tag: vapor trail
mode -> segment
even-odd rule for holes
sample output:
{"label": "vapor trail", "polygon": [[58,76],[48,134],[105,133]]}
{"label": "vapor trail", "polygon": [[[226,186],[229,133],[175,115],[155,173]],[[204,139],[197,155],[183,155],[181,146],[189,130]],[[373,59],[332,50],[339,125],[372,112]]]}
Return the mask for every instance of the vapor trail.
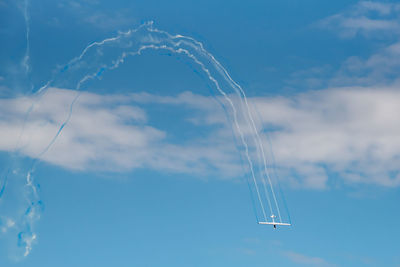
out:
{"label": "vapor trail", "polygon": [[23,13],[25,23],[26,33],[25,40],[26,38],[26,47],[25,54],[22,61],[22,65],[26,74],[30,72],[30,19],[28,10],[29,8],[29,0],[24,0]]}
{"label": "vapor trail", "polygon": [[[41,204],[35,183],[32,175],[38,162],[50,150],[72,118],[74,106],[80,95],[80,91],[86,86],[87,82],[101,77],[105,71],[116,69],[129,57],[140,55],[146,50],[166,50],[176,54],[183,54],[199,67],[213,85],[215,89],[223,98],[233,117],[233,127],[239,137],[253,183],[263,219],[267,221],[268,216],[265,210],[264,198],[266,200],[272,216],[276,211],[282,223],[281,214],[269,172],[265,153],[259,132],[253,119],[245,93],[241,86],[234,81],[218,60],[204,48],[203,44],[190,37],[179,35],[172,35],[166,32],[153,28],[152,22],[144,24],[137,28],[124,32],[119,32],[116,36],[92,43],[85,47],[79,55],[71,60],[65,65],[54,72],[53,77],[34,93],[35,98],[25,115],[22,129],[17,144],[17,150],[22,135],[25,130],[25,126],[34,107],[51,86],[56,87],[58,83],[67,84],[69,88],[74,89],[78,92],[71,102],[66,117],[60,124],[57,131],[33,161],[26,177],[26,185],[29,190],[31,202],[24,216],[25,230],[19,234],[18,239],[25,248],[25,257],[29,254],[32,248],[32,244],[37,237],[31,227],[34,221],[38,220]],[[258,175],[254,170],[258,163],[263,172]],[[27,41],[29,38],[29,18],[26,14],[27,30]],[[27,65],[29,61],[29,42],[27,48]],[[263,194],[258,186],[260,182],[264,189]],[[252,134],[245,134],[243,127]],[[107,58],[108,53],[112,55],[111,59]],[[270,197],[270,193],[274,204],[273,208]],[[25,0],[26,8],[29,0]],[[239,120],[241,115],[244,121]],[[253,154],[258,155],[255,159]],[[269,189],[267,191],[267,181]]]}
{"label": "vapor trail", "polygon": [[[26,208],[24,213],[20,217],[17,213],[10,217],[10,215],[0,214],[0,227],[3,234],[7,233],[9,230],[18,231],[18,246],[24,249],[23,256],[27,257],[32,249],[32,246],[37,236],[33,231],[34,222],[40,218],[41,202],[38,192],[37,186],[33,179],[32,175],[34,168],[32,167],[23,178],[24,182],[23,188],[21,188],[24,195],[24,199]],[[16,169],[16,160],[18,152],[20,140],[24,131],[29,115],[35,106],[33,104],[27,111],[20,134],[17,139],[17,143],[11,153],[12,160],[7,170],[3,176],[3,182],[0,186],[0,198],[2,198],[7,192],[6,188],[8,183],[18,183],[20,174]],[[22,69],[32,88],[29,75],[31,71],[30,58],[30,31],[29,0],[23,0],[20,6],[25,24],[25,38],[26,46],[24,55],[21,62]],[[2,226],[2,219],[6,223]],[[21,195],[17,197],[21,199]]]}
{"label": "vapor trail", "polygon": [[[247,125],[252,131],[251,137],[264,170],[262,175],[259,179],[264,187],[264,196],[266,197],[271,214],[275,214],[274,213],[266,186],[265,179],[267,180],[274,203],[276,212],[282,221],[279,207],[271,179],[268,171],[266,158],[263,146],[259,134],[252,116],[246,96],[242,88],[234,81],[226,70],[209,52],[205,50],[203,44],[190,37],[179,35],[171,35],[167,32],[152,28],[152,22],[148,22],[135,29],[120,33],[116,36],[92,43],[85,47],[80,55],[69,62],[60,72],[64,73],[77,72],[85,77],[79,80],[73,88],[79,90],[86,81],[97,78],[106,70],[116,69],[129,56],[140,55],[144,50],[149,49],[157,50],[160,49],[168,50],[172,52],[184,54],[199,66],[213,84],[217,90],[227,102],[232,111],[234,124],[243,146],[246,157],[264,219],[267,220],[265,209],[254,170],[254,164],[249,151],[249,146],[243,133],[239,122],[238,115],[237,106],[226,91],[222,87],[219,81],[226,80],[228,89],[232,90],[240,104],[240,109]],[[66,119],[62,122],[60,127],[54,137],[48,145],[39,155],[39,158],[48,151],[54,143],[71,118],[73,106],[77,98],[71,103],[69,112]],[[103,54],[106,49],[111,49],[122,50],[120,56],[110,62],[101,62],[102,58],[98,58],[96,51],[102,51],[97,54]],[[48,85],[41,88],[38,92],[40,93],[48,88]],[[81,68],[81,62],[85,62],[86,69]],[[221,76],[222,80],[216,78],[215,74]]]}

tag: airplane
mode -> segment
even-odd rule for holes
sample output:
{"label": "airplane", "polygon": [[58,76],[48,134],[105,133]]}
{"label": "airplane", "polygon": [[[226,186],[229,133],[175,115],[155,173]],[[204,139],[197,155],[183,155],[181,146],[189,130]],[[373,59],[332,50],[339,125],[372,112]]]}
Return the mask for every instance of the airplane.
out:
{"label": "airplane", "polygon": [[273,214],[270,216],[272,220],[272,222],[264,221],[266,222],[258,222],[259,224],[268,225],[273,225],[274,229],[278,228],[277,227],[277,225],[287,226],[291,226],[292,225],[288,223],[276,222],[275,221],[276,216]]}

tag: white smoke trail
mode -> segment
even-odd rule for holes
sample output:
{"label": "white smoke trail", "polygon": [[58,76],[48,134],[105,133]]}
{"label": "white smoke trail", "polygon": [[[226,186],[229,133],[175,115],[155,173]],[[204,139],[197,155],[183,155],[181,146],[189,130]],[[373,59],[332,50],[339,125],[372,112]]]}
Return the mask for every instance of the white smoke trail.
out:
{"label": "white smoke trail", "polygon": [[[233,117],[234,125],[242,143],[257,195],[260,204],[264,219],[267,220],[266,214],[263,202],[258,186],[258,179],[264,187],[264,195],[267,199],[271,214],[274,215],[274,208],[272,207],[269,194],[272,195],[276,211],[281,221],[282,221],[280,210],[271,179],[268,171],[266,158],[261,139],[252,116],[246,96],[242,88],[234,81],[226,70],[215,58],[215,57],[205,50],[203,44],[197,41],[192,38],[181,35],[171,35],[165,31],[161,31],[152,27],[152,22],[139,26],[139,28],[125,32],[120,32],[117,36],[105,39],[99,42],[95,42],[87,46],[79,56],[70,61],[62,71],[79,72],[81,71],[86,72],[85,77],[79,80],[74,88],[79,90],[82,84],[89,80],[99,77],[106,70],[116,69],[129,56],[140,55],[143,50],[150,49],[157,50],[162,49],[171,51],[171,52],[184,54],[199,66],[213,84],[218,92],[224,97],[232,111]],[[251,138],[264,169],[262,177],[257,179],[254,170],[254,164],[249,151],[249,146],[239,124],[236,105],[227,92],[223,90],[215,75],[219,75],[227,83],[230,90],[232,90],[240,104],[240,108],[245,119],[246,127],[250,128],[252,132]],[[123,50],[118,58],[108,63],[99,62],[98,54],[104,54],[104,50],[99,53],[93,53],[97,56],[87,55],[94,49],[100,49],[105,50],[109,48]],[[70,111],[67,118],[61,125],[53,139],[46,148],[40,155],[41,156],[50,148],[70,119],[73,106],[76,98],[70,107]],[[266,187],[266,179],[268,182],[270,193],[268,191]],[[40,92],[48,87],[47,86],[38,91]],[[85,65],[86,70],[80,66]],[[209,71],[211,66],[214,71]],[[80,64],[83,62],[87,64]]]}
{"label": "white smoke trail", "polygon": [[[233,80],[227,71],[214,56],[204,49],[203,44],[192,38],[180,35],[172,36],[169,33],[155,29],[151,29],[154,31],[166,34],[171,38],[182,38],[187,39],[197,44],[201,51],[207,55],[216,66],[218,70],[223,72],[223,75],[229,82],[235,90],[236,94],[240,96],[239,98],[242,105],[244,104],[244,109],[247,113],[247,117],[255,135],[253,137],[258,145],[257,148],[257,152],[261,153],[263,163],[264,171],[264,175],[266,175],[274,201],[281,223],[282,221],[280,211],[274,190],[269,172],[267,167],[267,163],[263,145],[257,128],[250,110],[246,95],[242,87]],[[265,194],[267,198],[269,205],[272,216],[273,214],[273,210],[270,202],[269,195],[266,190],[265,181],[264,179],[261,179],[265,190]]]}
{"label": "white smoke trail", "polygon": [[[54,73],[53,78],[36,91],[34,101],[26,113],[24,124],[28,121],[35,104],[39,102],[50,86],[56,86],[60,84],[68,88],[74,88],[78,93],[71,103],[66,118],[62,121],[58,130],[45,148],[38,154],[26,176],[26,185],[29,190],[31,202],[23,217],[25,230],[20,232],[18,238],[21,246],[25,248],[24,256],[28,256],[32,249],[32,245],[37,238],[32,229],[33,223],[39,219],[41,204],[35,183],[32,176],[36,165],[44,154],[49,151],[71,119],[74,105],[79,97],[79,92],[88,81],[102,77],[104,71],[116,69],[129,57],[140,55],[146,50],[166,50],[176,54],[183,54],[199,67],[213,85],[218,93],[222,96],[232,114],[235,132],[238,134],[251,176],[263,219],[267,222],[267,215],[264,204],[264,197],[267,201],[272,216],[276,211],[282,223],[281,214],[269,172],[268,171],[266,158],[260,135],[252,116],[246,96],[243,90],[231,77],[224,67],[209,52],[205,50],[203,44],[190,37],[179,35],[172,35],[164,31],[154,29],[151,21],[135,29],[124,32],[119,32],[116,36],[92,43],[85,47],[80,55],[72,59],[63,67]],[[256,174],[255,167],[259,163],[264,171],[260,175]],[[264,194],[259,189],[260,182],[264,189]],[[271,205],[270,193],[274,202],[275,207]],[[250,135],[244,132],[243,127],[250,131]],[[239,115],[243,117],[244,121],[240,121]],[[111,59],[106,58],[111,53]],[[252,155],[258,155],[254,160]],[[269,190],[268,191],[266,181],[268,181]],[[21,135],[25,129],[23,125]]]}
{"label": "white smoke trail", "polygon": [[[18,156],[18,150],[21,136],[24,131],[28,116],[26,116],[23,126],[14,149],[11,153],[11,161],[6,172],[0,177],[2,181],[0,189],[0,199],[6,202],[18,202],[20,206],[26,207],[23,214],[18,214],[19,207],[15,210],[8,213],[1,209],[0,222],[0,237],[10,232],[16,233],[18,237],[18,247],[22,248],[24,257],[28,256],[37,237],[33,230],[34,224],[40,217],[42,203],[39,197],[38,188],[32,176],[34,168],[26,172],[26,175],[22,175],[23,171],[19,170],[17,166]],[[31,72],[30,57],[30,29],[29,0],[24,0],[20,3],[17,2],[18,7],[21,9],[25,24],[25,36],[26,46],[24,55],[21,62],[22,69],[25,75],[29,80],[29,73]],[[17,191],[17,197],[15,192],[9,192],[12,190],[5,190],[9,183],[11,187],[20,187]],[[32,111],[33,106],[27,111],[27,115]],[[21,194],[26,197],[21,198]],[[16,254],[15,258],[19,258]],[[6,204],[0,203],[4,206]]]}
{"label": "white smoke trail", "polygon": [[24,69],[25,73],[27,74],[29,73],[31,69],[30,64],[30,18],[28,10],[29,8],[29,0],[24,0],[23,7],[23,14],[25,23],[26,35],[25,37],[26,45],[25,55],[24,56],[21,64]]}
{"label": "white smoke trail", "polygon": [[[0,237],[5,242],[8,235],[17,235],[17,250],[8,255],[18,260],[21,255],[25,257],[29,255],[38,235],[34,231],[34,224],[39,220],[42,209],[42,203],[39,197],[38,188],[32,177],[33,169],[27,172],[23,171],[14,164],[12,167],[13,170],[6,174],[7,189],[1,199],[2,202],[0,206],[2,206],[0,217]],[[13,205],[3,206],[10,203]],[[15,243],[14,239],[10,242]]]}

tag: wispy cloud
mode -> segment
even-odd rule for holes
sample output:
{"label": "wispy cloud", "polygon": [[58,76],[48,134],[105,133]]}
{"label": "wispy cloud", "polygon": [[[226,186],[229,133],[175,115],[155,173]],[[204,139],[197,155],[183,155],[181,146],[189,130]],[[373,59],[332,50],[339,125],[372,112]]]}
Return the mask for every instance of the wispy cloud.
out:
{"label": "wispy cloud", "polygon": [[335,74],[330,81],[330,84],[335,85],[369,85],[398,84],[400,76],[398,74],[400,70],[400,64],[399,60],[400,54],[400,40],[387,46],[374,53],[374,54],[365,59],[355,56],[350,57],[344,62],[339,70]]}
{"label": "wispy cloud", "polygon": [[296,84],[303,84],[310,88],[322,88],[344,86],[383,86],[399,84],[400,80],[398,74],[400,70],[400,64],[398,59],[400,55],[400,4],[390,3],[383,3],[367,1],[361,1],[342,12],[328,17],[322,20],[317,23],[318,27],[325,29],[329,29],[337,33],[340,37],[347,38],[363,37],[377,40],[376,50],[368,55],[361,56],[357,53],[349,56],[346,60],[343,61],[339,68],[334,68],[330,65],[316,66],[308,69],[297,71],[291,75],[287,82],[290,87]]}
{"label": "wispy cloud", "polygon": [[63,1],[58,4],[59,8],[66,9],[68,10],[81,21],[94,27],[99,28],[105,30],[111,30],[120,29],[126,27],[130,27],[137,22],[129,10],[121,9],[117,10],[106,8],[99,8],[101,7],[99,2],[94,0],[87,0],[85,1]]}
{"label": "wispy cloud", "polygon": [[93,14],[87,16],[82,20],[85,22],[90,24],[95,27],[109,30],[129,26],[135,23],[136,21],[131,15],[124,11],[116,11],[112,13],[107,13],[98,11]]}
{"label": "wispy cloud", "polygon": [[400,4],[388,3],[383,3],[368,1],[361,1],[343,12],[331,16],[319,22],[319,26],[337,31],[342,38],[350,38],[359,34],[368,37],[373,37],[391,34],[400,34]]}
{"label": "wispy cloud", "polygon": [[[15,222],[11,219],[10,218],[6,218],[4,224],[0,224],[0,230],[3,234],[7,232],[8,230],[9,232],[9,229],[14,227],[15,226]],[[1,219],[0,221],[1,223]]]}
{"label": "wispy cloud", "polygon": [[[256,109],[254,116],[258,119],[259,128],[264,128],[269,131],[274,154],[280,171],[294,186],[318,189],[328,188],[329,180],[329,173],[338,174],[343,182],[353,184],[364,183],[391,187],[400,185],[400,176],[398,172],[400,149],[400,143],[397,138],[400,133],[400,128],[397,115],[400,111],[400,92],[397,87],[347,87],[327,89],[318,91],[312,91],[288,97],[250,98],[249,100]],[[188,97],[170,98],[163,98],[158,101],[185,103],[191,105],[197,102],[197,108],[209,110],[203,114],[216,114],[210,111],[210,100],[202,99],[197,96],[189,95]],[[211,123],[222,119],[215,115],[209,119],[205,119],[203,123]],[[266,138],[264,146],[270,148]]]}
{"label": "wispy cloud", "polygon": [[[400,133],[400,128],[397,115],[400,111],[400,92],[397,87],[347,87],[308,92],[289,97],[249,98],[250,103],[255,107],[254,115],[258,120],[259,128],[263,128],[269,131],[277,166],[291,184],[300,187],[323,189],[328,187],[330,177],[330,173],[337,174],[344,183],[353,184],[365,183],[391,187],[400,185],[400,175],[398,170],[400,151],[400,143],[397,137]],[[180,97],[179,101],[185,101],[189,104],[197,97],[193,96],[189,98]],[[210,107],[204,104],[198,107],[206,110]],[[264,138],[264,147],[269,148],[269,143]],[[213,123],[205,119],[205,123]],[[213,114],[211,111],[204,114]]]}
{"label": "wispy cloud", "polygon": [[[199,139],[185,144],[169,142],[166,138],[167,133],[148,124],[146,112],[141,108],[131,103],[139,96],[114,96],[83,93],[74,107],[73,118],[52,147],[40,158],[44,161],[67,168],[77,170],[104,170],[121,171],[141,168],[206,175],[216,173],[223,177],[233,177],[242,171],[237,163],[238,157],[231,143],[219,141],[226,136],[214,132],[214,137],[206,136],[204,140]],[[20,140],[19,139],[23,119],[32,100],[24,97],[13,99],[2,99],[0,106],[0,150],[12,151],[19,141],[19,151],[25,155],[36,158],[45,148],[67,116],[70,104],[76,93],[72,90],[52,89],[47,93],[35,107],[30,116]],[[185,94],[176,99],[186,99]]]}
{"label": "wispy cloud", "polygon": [[248,256],[252,256],[258,254],[256,253],[258,252],[253,249],[247,248],[241,248],[237,249],[237,252],[241,254],[243,254]]}
{"label": "wispy cloud", "polygon": [[329,178],[327,173],[336,173],[345,181],[351,183],[369,183],[387,186],[400,186],[400,176],[398,172],[400,149],[400,143],[397,137],[400,133],[400,128],[397,115],[400,111],[400,91],[396,88],[354,88],[330,89],[304,93],[291,98],[278,97],[274,98],[257,98],[252,100],[258,109],[261,122],[265,127],[271,130],[271,137],[277,162],[287,173],[290,178],[296,173],[301,175],[303,185],[318,188],[325,188]]}
{"label": "wispy cloud", "polygon": [[[211,98],[186,92],[177,96],[157,96],[144,93],[125,95],[101,95],[84,92],[75,106],[72,119],[52,148],[42,157],[44,161],[74,170],[90,170],[94,169],[120,171],[141,168],[206,175],[214,173],[221,177],[234,177],[243,172],[225,116]],[[259,127],[269,130],[277,166],[285,181],[300,188],[324,189],[328,187],[331,173],[337,174],[341,181],[348,184],[371,184],[389,187],[400,186],[400,175],[398,169],[400,162],[400,128],[397,114],[400,114],[400,91],[396,88],[374,88],[350,87],[309,92],[287,97],[253,98],[248,100],[254,105]],[[75,92],[71,90],[51,89],[31,114],[20,143],[20,152],[33,158],[39,155],[57,131],[66,114]],[[210,127],[202,138],[173,143],[167,138],[170,133],[165,129],[161,130],[151,125],[147,111],[139,105],[163,105],[173,105],[177,108],[187,107],[196,112],[187,113],[186,119],[194,127]],[[0,99],[0,149],[8,151],[14,149],[21,129],[22,118],[31,100],[26,98]],[[265,138],[264,146],[270,148]]]}
{"label": "wispy cloud", "polygon": [[322,258],[318,257],[314,257],[306,256],[306,255],[290,251],[286,251],[288,252],[284,252],[284,256],[285,256],[294,263],[306,266],[314,266],[325,267],[329,267],[338,266],[336,265],[328,262]]}

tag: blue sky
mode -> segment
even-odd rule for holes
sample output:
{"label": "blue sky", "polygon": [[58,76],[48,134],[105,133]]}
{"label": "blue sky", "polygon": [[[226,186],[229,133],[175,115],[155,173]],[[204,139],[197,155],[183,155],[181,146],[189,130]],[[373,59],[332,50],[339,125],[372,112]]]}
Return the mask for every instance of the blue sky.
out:
{"label": "blue sky", "polygon": [[[399,225],[400,149],[398,116],[400,109],[399,75],[400,37],[400,5],[393,1],[203,1],[138,2],[88,0],[76,1],[0,1],[0,207],[0,266],[321,266],[400,266]],[[278,195],[278,179],[287,202],[277,196],[284,222],[291,220],[293,226],[273,228],[256,224],[262,215],[244,145],[249,147],[249,158],[258,182],[263,173],[262,150],[266,153],[267,165]],[[246,93],[249,110],[237,93],[224,68]],[[221,95],[209,73],[228,96]],[[196,42],[183,36],[191,37],[203,44],[205,51]]]}

